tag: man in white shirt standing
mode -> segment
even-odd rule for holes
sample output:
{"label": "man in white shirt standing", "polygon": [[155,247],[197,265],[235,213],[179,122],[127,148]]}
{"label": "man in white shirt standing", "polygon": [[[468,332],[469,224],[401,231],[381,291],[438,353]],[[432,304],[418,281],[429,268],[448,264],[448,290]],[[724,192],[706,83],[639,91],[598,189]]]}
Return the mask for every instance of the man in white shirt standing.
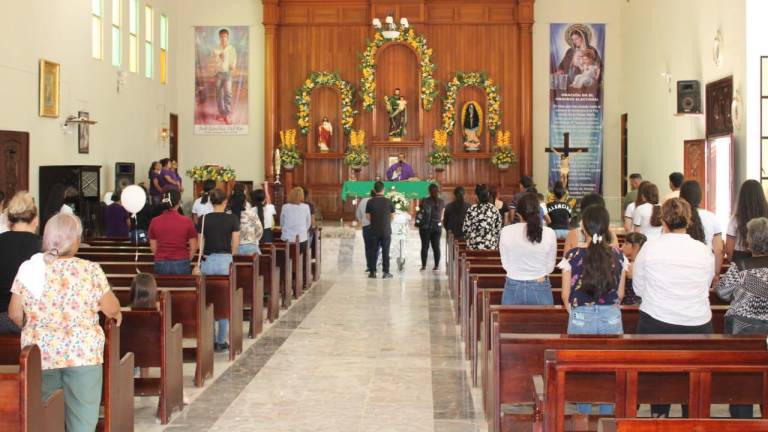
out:
{"label": "man in white shirt standing", "polygon": [[237,54],[235,48],[229,44],[229,30],[225,29],[219,30],[220,45],[213,50],[212,54],[215,60],[216,84],[216,97],[219,114],[218,119],[227,124],[231,124],[232,104],[232,75],[235,73],[237,64]]}

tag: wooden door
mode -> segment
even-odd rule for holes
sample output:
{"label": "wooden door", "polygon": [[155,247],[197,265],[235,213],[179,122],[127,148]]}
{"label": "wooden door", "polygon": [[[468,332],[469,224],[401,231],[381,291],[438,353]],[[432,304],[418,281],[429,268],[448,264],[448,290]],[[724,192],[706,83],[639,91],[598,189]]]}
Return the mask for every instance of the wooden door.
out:
{"label": "wooden door", "polygon": [[687,180],[694,180],[698,182],[702,189],[702,197],[701,208],[708,208],[709,198],[710,194],[708,176],[708,165],[707,145],[706,141],[702,139],[696,140],[688,140],[684,142],[684,178]]}
{"label": "wooden door", "polygon": [[12,197],[17,191],[29,190],[29,133],[25,132],[5,131],[0,131],[0,191],[4,192],[8,198]]}
{"label": "wooden door", "polygon": [[170,153],[169,157],[170,159],[178,162],[178,147],[179,143],[178,138],[179,137],[178,130],[178,115],[171,113],[169,121],[169,147]]}
{"label": "wooden door", "polygon": [[625,197],[628,191],[628,141],[628,113],[621,114],[621,176],[622,180],[621,189],[621,196]]}

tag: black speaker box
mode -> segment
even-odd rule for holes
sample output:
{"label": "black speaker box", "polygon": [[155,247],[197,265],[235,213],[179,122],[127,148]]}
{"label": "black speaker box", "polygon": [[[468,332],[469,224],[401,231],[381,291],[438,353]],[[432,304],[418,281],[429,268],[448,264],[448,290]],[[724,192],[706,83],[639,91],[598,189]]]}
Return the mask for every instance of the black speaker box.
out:
{"label": "black speaker box", "polygon": [[702,113],[702,106],[700,82],[695,80],[677,81],[677,112],[680,114],[698,114]]}
{"label": "black speaker box", "polygon": [[126,187],[135,184],[135,163],[129,163],[117,162],[115,165],[115,191],[122,191]]}

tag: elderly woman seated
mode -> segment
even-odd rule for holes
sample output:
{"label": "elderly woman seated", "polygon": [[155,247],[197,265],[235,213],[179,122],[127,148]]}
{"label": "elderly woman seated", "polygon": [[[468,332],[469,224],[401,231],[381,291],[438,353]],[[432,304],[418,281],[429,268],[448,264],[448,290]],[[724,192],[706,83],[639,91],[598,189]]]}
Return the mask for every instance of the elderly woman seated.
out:
{"label": "elderly woman seated", "polygon": [[[768,334],[768,218],[761,217],[753,219],[747,223],[747,234],[746,238],[748,250],[752,253],[752,257],[734,261],[725,276],[721,278],[716,288],[718,296],[727,301],[731,301],[731,305],[726,314],[726,333],[735,334]],[[732,417],[741,418],[752,418],[753,408],[749,405],[732,405],[730,409]]]}

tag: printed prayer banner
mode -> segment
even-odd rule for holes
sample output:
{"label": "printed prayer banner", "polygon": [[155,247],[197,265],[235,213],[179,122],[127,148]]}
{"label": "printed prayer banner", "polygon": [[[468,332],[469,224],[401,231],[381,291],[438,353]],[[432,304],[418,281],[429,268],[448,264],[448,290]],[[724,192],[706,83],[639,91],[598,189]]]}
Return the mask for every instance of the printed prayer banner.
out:
{"label": "printed prayer banner", "polygon": [[196,66],[195,81],[195,112],[194,133],[200,135],[243,135],[248,134],[249,107],[248,103],[249,41],[249,26],[202,26],[194,28],[195,36],[195,62]]}
{"label": "printed prayer banner", "polygon": [[[552,23],[550,27],[550,90],[549,183],[550,191],[556,181],[562,181],[572,197],[579,198],[591,192],[602,193],[603,125],[603,93],[605,54],[605,24],[572,24]],[[566,132],[569,134],[568,146],[564,148]]]}

